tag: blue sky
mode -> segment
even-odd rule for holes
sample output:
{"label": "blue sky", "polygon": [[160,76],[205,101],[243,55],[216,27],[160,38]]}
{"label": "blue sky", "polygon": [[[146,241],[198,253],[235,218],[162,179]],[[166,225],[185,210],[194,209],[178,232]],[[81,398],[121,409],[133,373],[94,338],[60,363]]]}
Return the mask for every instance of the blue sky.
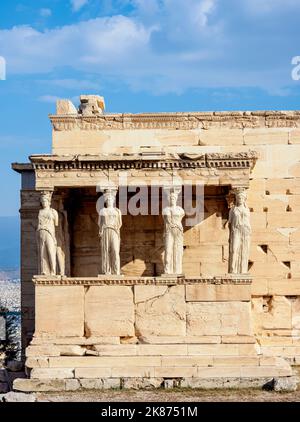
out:
{"label": "blue sky", "polygon": [[19,206],[19,176],[9,169],[12,161],[26,161],[29,153],[50,153],[51,141],[51,128],[47,114],[54,112],[56,98],[71,98],[77,104],[80,93],[104,95],[108,112],[278,109],[300,109],[300,82],[291,79],[292,57],[300,55],[300,0],[50,0],[0,1],[0,53],[7,61],[7,79],[0,82],[1,107],[0,120],[0,191],[1,197],[0,216],[17,215]]}

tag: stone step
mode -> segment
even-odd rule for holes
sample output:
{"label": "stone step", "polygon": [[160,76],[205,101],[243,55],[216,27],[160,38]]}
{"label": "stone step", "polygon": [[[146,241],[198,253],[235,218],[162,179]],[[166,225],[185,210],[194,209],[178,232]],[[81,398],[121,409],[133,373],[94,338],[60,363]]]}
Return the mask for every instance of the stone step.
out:
{"label": "stone step", "polygon": [[169,379],[159,378],[131,378],[83,379],[46,379],[42,380],[38,379],[16,379],[13,386],[16,391],[31,392],[72,391],[81,390],[90,390],[125,389],[129,389],[158,388],[163,387],[168,389],[173,387],[190,388],[213,389],[244,388],[260,388],[267,384],[270,385],[275,385],[279,383],[285,387],[281,391],[294,391],[297,387],[297,379],[293,376],[284,377],[279,376],[275,378],[267,376],[268,377],[259,377],[243,378],[239,377],[233,378],[224,377],[212,378],[202,378],[198,377],[186,378],[173,378]]}
{"label": "stone step", "polygon": [[254,336],[240,335],[232,336],[228,335],[185,336],[156,336],[148,335],[150,336],[132,337],[88,337],[90,338],[82,337],[65,337],[51,338],[35,337],[31,342],[30,348],[40,346],[50,347],[52,346],[62,348],[62,346],[83,346],[111,345],[130,344],[206,344],[218,344],[222,343],[227,344],[254,344],[256,341]]}
{"label": "stone step", "polygon": [[[225,355],[230,356],[257,356],[256,348],[255,344],[248,343],[234,344],[196,344],[191,343],[187,344],[130,344],[108,345],[99,345],[93,346],[93,350],[100,356],[156,356],[185,355],[221,356]],[[26,350],[26,357],[44,357],[75,356],[82,356],[88,351],[80,346],[60,345],[41,345],[39,346],[29,346]]]}
{"label": "stone step", "polygon": [[[51,357],[47,360],[33,359],[31,358],[26,361],[26,365],[28,368],[33,367],[48,367],[56,368],[63,367],[67,368],[88,367],[101,367],[128,366],[129,362],[133,366],[152,366],[150,367],[162,366],[162,362],[172,361],[176,364],[177,358],[180,360],[185,359],[187,363],[189,358],[193,365],[199,362],[200,366],[205,366],[214,365],[213,357],[197,355],[191,355],[187,356],[183,355],[163,356],[153,355],[151,356],[106,356],[96,357],[92,356],[86,357]],[[231,362],[240,360],[240,363],[246,362],[246,364],[249,364],[249,355],[237,357],[233,356]],[[230,356],[223,355],[219,355],[220,358],[225,358]]]}
{"label": "stone step", "polygon": [[[255,373],[266,373],[268,377],[271,370],[271,375],[275,373],[286,376],[291,375],[291,367],[283,358],[267,357],[251,357],[247,356],[235,357],[226,356],[210,357],[196,356],[143,356],[117,357],[70,357],[50,358],[46,360],[42,360],[31,358],[27,360],[27,368],[31,369],[30,378],[76,378],[128,377],[132,376],[137,377],[151,377],[168,376],[169,371],[174,371],[172,376],[179,377],[200,376],[201,371],[216,374],[225,371],[228,376],[246,376],[245,371],[249,374],[252,369]],[[167,375],[158,375],[163,373]],[[211,375],[214,377],[218,375]]]}
{"label": "stone step", "polygon": [[246,377],[244,378],[259,377],[292,376],[292,368],[288,365],[279,365],[261,366],[249,363],[248,365],[220,366],[214,366],[208,367],[193,365],[177,366],[156,366],[152,365],[144,366],[133,366],[131,362],[126,366],[92,368],[33,368],[30,375],[30,379],[57,379],[80,378],[122,378],[126,377],[157,378],[161,377],[164,378],[192,377],[205,378],[218,378],[222,377],[233,378]]}

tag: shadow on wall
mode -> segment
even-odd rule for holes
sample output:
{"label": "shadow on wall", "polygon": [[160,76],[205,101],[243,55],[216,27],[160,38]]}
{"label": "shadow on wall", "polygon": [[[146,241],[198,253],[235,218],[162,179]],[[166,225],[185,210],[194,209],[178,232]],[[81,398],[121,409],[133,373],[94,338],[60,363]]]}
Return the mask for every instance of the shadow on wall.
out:
{"label": "shadow on wall", "polygon": [[[204,220],[195,227],[186,227],[184,222],[184,249],[183,269],[186,275],[216,274],[216,264],[220,274],[227,273],[227,261],[228,229],[224,227],[226,221],[228,217],[228,206],[225,198],[228,191],[227,187],[205,187],[204,198]],[[120,253],[122,274],[130,276],[157,276],[163,273],[163,260],[164,244],[163,233],[164,229],[161,211],[161,198],[159,198],[160,204],[160,215],[123,215],[123,224],[121,230],[121,249]],[[100,272],[101,255],[97,221],[98,217],[95,205],[97,198],[97,193],[90,189],[77,189],[72,192],[72,200],[69,204],[69,219],[71,231],[71,249],[72,277],[96,277]]]}

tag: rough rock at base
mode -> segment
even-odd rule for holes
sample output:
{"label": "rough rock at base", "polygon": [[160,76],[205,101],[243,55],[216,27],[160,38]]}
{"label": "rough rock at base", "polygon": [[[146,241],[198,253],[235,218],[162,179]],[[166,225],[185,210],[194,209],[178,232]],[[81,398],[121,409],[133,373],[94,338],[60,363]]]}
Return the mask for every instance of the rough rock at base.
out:
{"label": "rough rock at base", "polygon": [[281,392],[293,392],[297,390],[297,381],[296,377],[295,377],[291,376],[293,377],[275,378],[273,382],[273,387],[274,391]]}
{"label": "rough rock at base", "polygon": [[121,388],[126,389],[136,389],[134,390],[143,389],[153,389],[160,388],[165,380],[162,378],[123,378],[121,382]]}
{"label": "rough rock at base", "polygon": [[35,395],[33,394],[28,394],[16,392],[12,392],[12,391],[6,394],[0,395],[0,402],[35,402],[37,401]]}
{"label": "rough rock at base", "polygon": [[25,392],[40,392],[63,391],[94,390],[125,389],[157,389],[162,387],[166,389],[179,388],[202,389],[232,389],[259,388],[277,391],[296,391],[298,381],[296,376],[284,376],[279,378],[267,377],[232,377],[206,378],[192,377],[164,378],[160,377],[150,378],[114,378],[82,379],[48,380],[26,379],[16,379],[13,385],[14,390]]}

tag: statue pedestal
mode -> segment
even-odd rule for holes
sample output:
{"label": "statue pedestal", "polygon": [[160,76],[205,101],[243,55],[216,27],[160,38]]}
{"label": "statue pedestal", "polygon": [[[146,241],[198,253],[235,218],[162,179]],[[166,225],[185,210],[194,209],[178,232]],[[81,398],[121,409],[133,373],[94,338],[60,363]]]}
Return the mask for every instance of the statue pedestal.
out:
{"label": "statue pedestal", "polygon": [[187,277],[180,275],[164,274],[159,277],[135,277],[104,275],[92,278],[34,277],[36,304],[36,327],[34,339],[26,350],[26,367],[31,370],[29,379],[14,381],[14,389],[21,391],[39,391],[55,385],[57,389],[65,390],[70,383],[78,388],[87,385],[97,388],[125,388],[169,385],[171,381],[176,386],[195,388],[208,388],[235,386],[240,387],[263,386],[268,378],[292,376],[291,366],[283,359],[266,357],[259,353],[253,333],[251,314],[251,277],[246,275],[201,276]]}

